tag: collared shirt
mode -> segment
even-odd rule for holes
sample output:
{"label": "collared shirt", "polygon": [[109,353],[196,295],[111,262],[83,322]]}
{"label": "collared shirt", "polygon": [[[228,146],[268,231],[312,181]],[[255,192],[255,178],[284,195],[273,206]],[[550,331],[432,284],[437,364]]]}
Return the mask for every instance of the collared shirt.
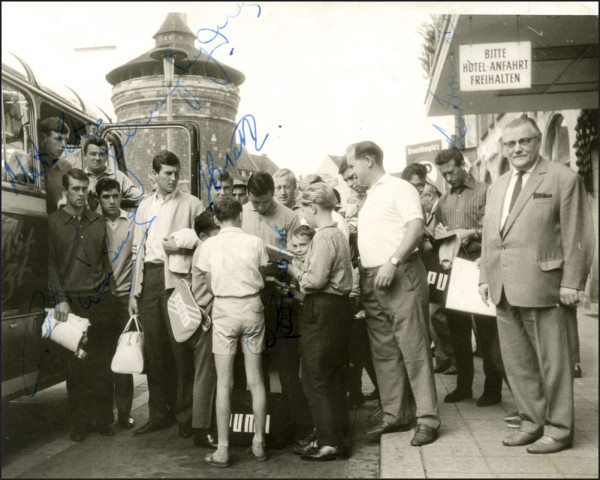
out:
{"label": "collared shirt", "polygon": [[386,173],[367,191],[367,197],[359,213],[358,222],[358,246],[363,267],[368,268],[378,267],[386,263],[402,243],[407,230],[406,224],[410,221],[416,219],[423,219],[423,211],[418,192],[409,182],[392,176]]}
{"label": "collared shirt", "polygon": [[136,185],[122,172],[118,170],[115,171],[112,162],[108,162],[104,171],[99,174],[94,174],[87,166],[84,170],[90,180],[89,191],[95,192],[95,186],[98,181],[103,178],[110,178],[116,180],[120,185],[123,198],[137,201],[141,200],[144,194],[142,188]]}
{"label": "collared shirt", "polygon": [[271,245],[277,248],[285,249],[291,234],[300,224],[300,218],[295,212],[275,201],[274,200],[273,206],[267,215],[260,214],[255,210],[250,201],[243,206],[243,219],[242,230],[246,233],[259,237],[267,245]]}
{"label": "collared shirt", "polygon": [[111,279],[111,290],[114,295],[119,296],[125,295],[130,293],[132,269],[132,250],[134,222],[128,218],[127,212],[121,209],[119,215],[114,221],[105,216],[105,220],[107,237],[107,243],[106,247],[109,259],[112,266],[113,275]]}
{"label": "collared shirt", "polygon": [[95,296],[108,290],[112,274],[106,251],[106,229],[102,216],[88,209],[84,210],[81,218],[71,215],[64,208],[60,208],[48,216],[49,274],[48,278],[49,289],[57,302],[66,301],[77,301],[74,297],[79,296],[81,304],[85,306],[89,300],[84,300],[82,296]]}
{"label": "collared shirt", "polygon": [[[481,232],[483,217],[485,212],[487,184],[477,181],[472,175],[468,174],[466,180],[460,187],[452,188],[444,194],[440,200],[435,214],[437,221],[445,226],[448,230],[465,229],[475,229]],[[481,250],[481,239],[472,239],[459,253],[459,257],[465,256],[470,258],[474,255],[478,255]]]}
{"label": "collared shirt", "polygon": [[[508,186],[506,194],[503,205],[500,227],[501,229],[503,227],[509,215],[510,203],[518,175],[518,170],[512,168],[511,177]],[[522,176],[522,189],[524,188],[529,178],[531,173],[539,161],[539,156],[538,158],[532,167],[529,168]]]}
{"label": "collared shirt", "polygon": [[309,247],[303,267],[303,272],[298,278],[299,285],[306,293],[329,293],[346,296],[350,294],[352,287],[352,269],[349,245],[347,239],[334,223],[319,229],[316,233]]}
{"label": "collared shirt", "polygon": [[160,195],[157,191],[150,199],[149,211],[153,213],[154,217],[148,231],[148,236],[146,242],[146,248],[144,262],[158,263],[165,262],[167,257],[162,244],[164,238],[170,234],[169,229],[171,221],[171,215],[176,203],[173,200],[173,192],[165,196]]}
{"label": "collared shirt", "polygon": [[202,308],[206,308],[210,303],[213,297],[208,288],[207,277],[205,273],[198,268],[198,261],[200,257],[200,249],[203,242],[200,241],[194,253],[192,261],[192,269],[191,273],[192,277],[191,288],[192,293],[197,304]]}
{"label": "collared shirt", "polygon": [[[349,240],[350,234],[348,223],[344,217],[339,213],[334,210],[331,210],[332,219],[339,230],[343,233],[347,240]],[[303,216],[300,221],[301,225],[308,225],[308,223]],[[314,229],[317,231],[319,229]]]}
{"label": "collared shirt", "polygon": [[245,233],[239,228],[231,227],[221,228],[216,236],[208,238],[202,243],[197,263],[197,267],[202,271],[211,273],[212,278],[211,283],[212,289],[215,296],[242,297],[256,294],[265,286],[259,268],[268,265],[268,256],[263,241],[258,237]]}

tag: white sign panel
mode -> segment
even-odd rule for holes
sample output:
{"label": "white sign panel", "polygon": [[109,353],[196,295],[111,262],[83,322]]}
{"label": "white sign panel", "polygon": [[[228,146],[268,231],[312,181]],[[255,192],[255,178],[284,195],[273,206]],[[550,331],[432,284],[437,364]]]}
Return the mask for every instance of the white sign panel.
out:
{"label": "white sign panel", "polygon": [[531,41],[516,42],[464,45],[460,45],[460,91],[496,90],[531,88]]}
{"label": "white sign panel", "polygon": [[491,303],[486,305],[481,298],[479,294],[479,269],[475,263],[458,257],[456,257],[453,262],[448,289],[446,308],[471,313],[488,316],[496,316],[496,312],[495,305]]}

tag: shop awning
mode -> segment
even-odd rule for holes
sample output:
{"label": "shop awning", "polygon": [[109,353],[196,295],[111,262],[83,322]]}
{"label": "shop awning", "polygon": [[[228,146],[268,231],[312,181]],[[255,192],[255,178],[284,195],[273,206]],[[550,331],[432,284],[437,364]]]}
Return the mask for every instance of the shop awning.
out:
{"label": "shop awning", "polygon": [[[448,21],[437,23],[442,33],[438,43],[429,87],[425,101],[427,116],[454,115],[458,110],[445,108],[431,93],[444,101],[454,94],[452,105],[459,105],[462,114],[472,114],[548,110],[598,108],[598,16],[588,16],[447,15]],[[459,45],[531,41],[531,88],[477,91],[461,91],[453,80],[459,81]]]}

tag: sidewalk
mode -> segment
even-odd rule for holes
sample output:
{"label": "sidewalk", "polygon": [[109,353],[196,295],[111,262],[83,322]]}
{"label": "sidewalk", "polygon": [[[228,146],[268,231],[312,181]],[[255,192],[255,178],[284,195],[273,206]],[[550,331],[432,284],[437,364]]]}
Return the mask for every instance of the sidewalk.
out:
{"label": "sidewalk", "polygon": [[504,447],[500,442],[514,431],[506,428],[502,419],[506,414],[516,410],[514,401],[508,389],[503,387],[503,403],[489,407],[476,407],[476,400],[483,390],[483,377],[481,359],[475,357],[474,399],[453,404],[443,404],[443,397],[455,388],[456,376],[436,375],[436,380],[442,426],[439,439],[432,444],[417,448],[409,446],[413,432],[386,434],[381,441],[380,477],[385,478],[598,478],[598,317],[579,312],[578,316],[581,358],[583,377],[575,380],[575,440],[572,448],[552,455],[533,455],[526,452],[525,447]]}

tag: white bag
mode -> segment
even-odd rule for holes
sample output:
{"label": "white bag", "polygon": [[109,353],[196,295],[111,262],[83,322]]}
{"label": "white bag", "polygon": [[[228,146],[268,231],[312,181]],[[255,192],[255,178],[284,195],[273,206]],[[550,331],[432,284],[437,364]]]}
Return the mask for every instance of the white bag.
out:
{"label": "white bag", "polygon": [[72,313],[68,313],[67,321],[61,322],[54,317],[54,308],[46,309],[46,318],[42,324],[41,333],[42,338],[48,338],[64,347],[72,352],[77,352],[90,324],[89,320],[78,316]]}
{"label": "white bag", "polygon": [[[131,316],[119,338],[116,350],[111,363],[111,370],[116,373],[131,374],[135,373],[139,374],[143,372],[144,366],[143,348],[144,344],[144,335],[142,331],[136,315]],[[127,331],[133,323],[137,330]]]}

